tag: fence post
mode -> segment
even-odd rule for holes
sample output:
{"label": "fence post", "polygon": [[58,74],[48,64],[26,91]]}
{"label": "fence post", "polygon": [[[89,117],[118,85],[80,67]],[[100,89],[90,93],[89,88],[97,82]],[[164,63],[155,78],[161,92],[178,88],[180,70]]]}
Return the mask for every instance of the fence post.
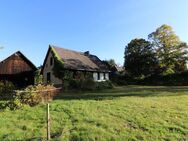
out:
{"label": "fence post", "polygon": [[47,141],[50,141],[50,116],[49,103],[47,103]]}

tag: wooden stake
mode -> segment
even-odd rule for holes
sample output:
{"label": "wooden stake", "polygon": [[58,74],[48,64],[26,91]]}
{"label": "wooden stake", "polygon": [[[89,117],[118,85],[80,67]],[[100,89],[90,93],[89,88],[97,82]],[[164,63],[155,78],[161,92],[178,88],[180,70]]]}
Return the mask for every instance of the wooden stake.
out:
{"label": "wooden stake", "polygon": [[50,141],[50,116],[49,103],[47,103],[47,141]]}

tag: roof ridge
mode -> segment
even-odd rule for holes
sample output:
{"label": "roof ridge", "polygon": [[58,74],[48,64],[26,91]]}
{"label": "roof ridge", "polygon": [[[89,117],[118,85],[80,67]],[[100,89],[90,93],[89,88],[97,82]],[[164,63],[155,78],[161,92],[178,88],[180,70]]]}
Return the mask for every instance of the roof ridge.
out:
{"label": "roof ridge", "polygon": [[81,54],[83,53],[81,52],[70,49],[58,46],[54,45],[48,45],[53,48],[64,49],[64,50],[73,52]]}
{"label": "roof ridge", "polygon": [[[76,51],[72,49],[62,47],[55,45],[50,44],[49,46],[53,48],[57,48],[62,49],[73,52],[78,53],[85,56],[88,56],[86,55],[85,54],[85,50],[84,52],[78,51]],[[96,55],[89,53],[89,55],[94,56],[98,57]]]}
{"label": "roof ridge", "polygon": [[14,55],[18,54],[19,52],[19,54],[25,56],[20,52],[22,51],[17,50],[19,51],[17,51],[13,53],[10,53],[12,54],[0,61],[0,63],[2,63]]}

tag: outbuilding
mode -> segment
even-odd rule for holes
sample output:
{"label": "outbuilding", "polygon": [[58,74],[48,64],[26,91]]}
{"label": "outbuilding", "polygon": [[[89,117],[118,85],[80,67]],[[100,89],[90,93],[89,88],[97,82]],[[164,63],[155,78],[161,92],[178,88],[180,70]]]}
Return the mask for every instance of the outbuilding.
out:
{"label": "outbuilding", "polygon": [[29,85],[33,85],[34,83],[34,76],[35,72],[37,69],[35,65],[28,59],[19,51],[17,51],[17,52],[13,54],[4,60],[0,62],[0,81],[10,81],[17,87],[24,87]]}

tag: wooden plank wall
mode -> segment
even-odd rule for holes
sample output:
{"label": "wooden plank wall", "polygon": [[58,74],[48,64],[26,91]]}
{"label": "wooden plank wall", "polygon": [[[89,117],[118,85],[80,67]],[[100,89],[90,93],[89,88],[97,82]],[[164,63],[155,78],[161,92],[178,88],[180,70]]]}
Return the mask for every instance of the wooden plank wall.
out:
{"label": "wooden plank wall", "polygon": [[0,74],[17,74],[23,72],[32,71],[32,68],[28,65],[26,61],[21,58],[19,54],[14,54],[8,58],[1,63],[0,66]]}

